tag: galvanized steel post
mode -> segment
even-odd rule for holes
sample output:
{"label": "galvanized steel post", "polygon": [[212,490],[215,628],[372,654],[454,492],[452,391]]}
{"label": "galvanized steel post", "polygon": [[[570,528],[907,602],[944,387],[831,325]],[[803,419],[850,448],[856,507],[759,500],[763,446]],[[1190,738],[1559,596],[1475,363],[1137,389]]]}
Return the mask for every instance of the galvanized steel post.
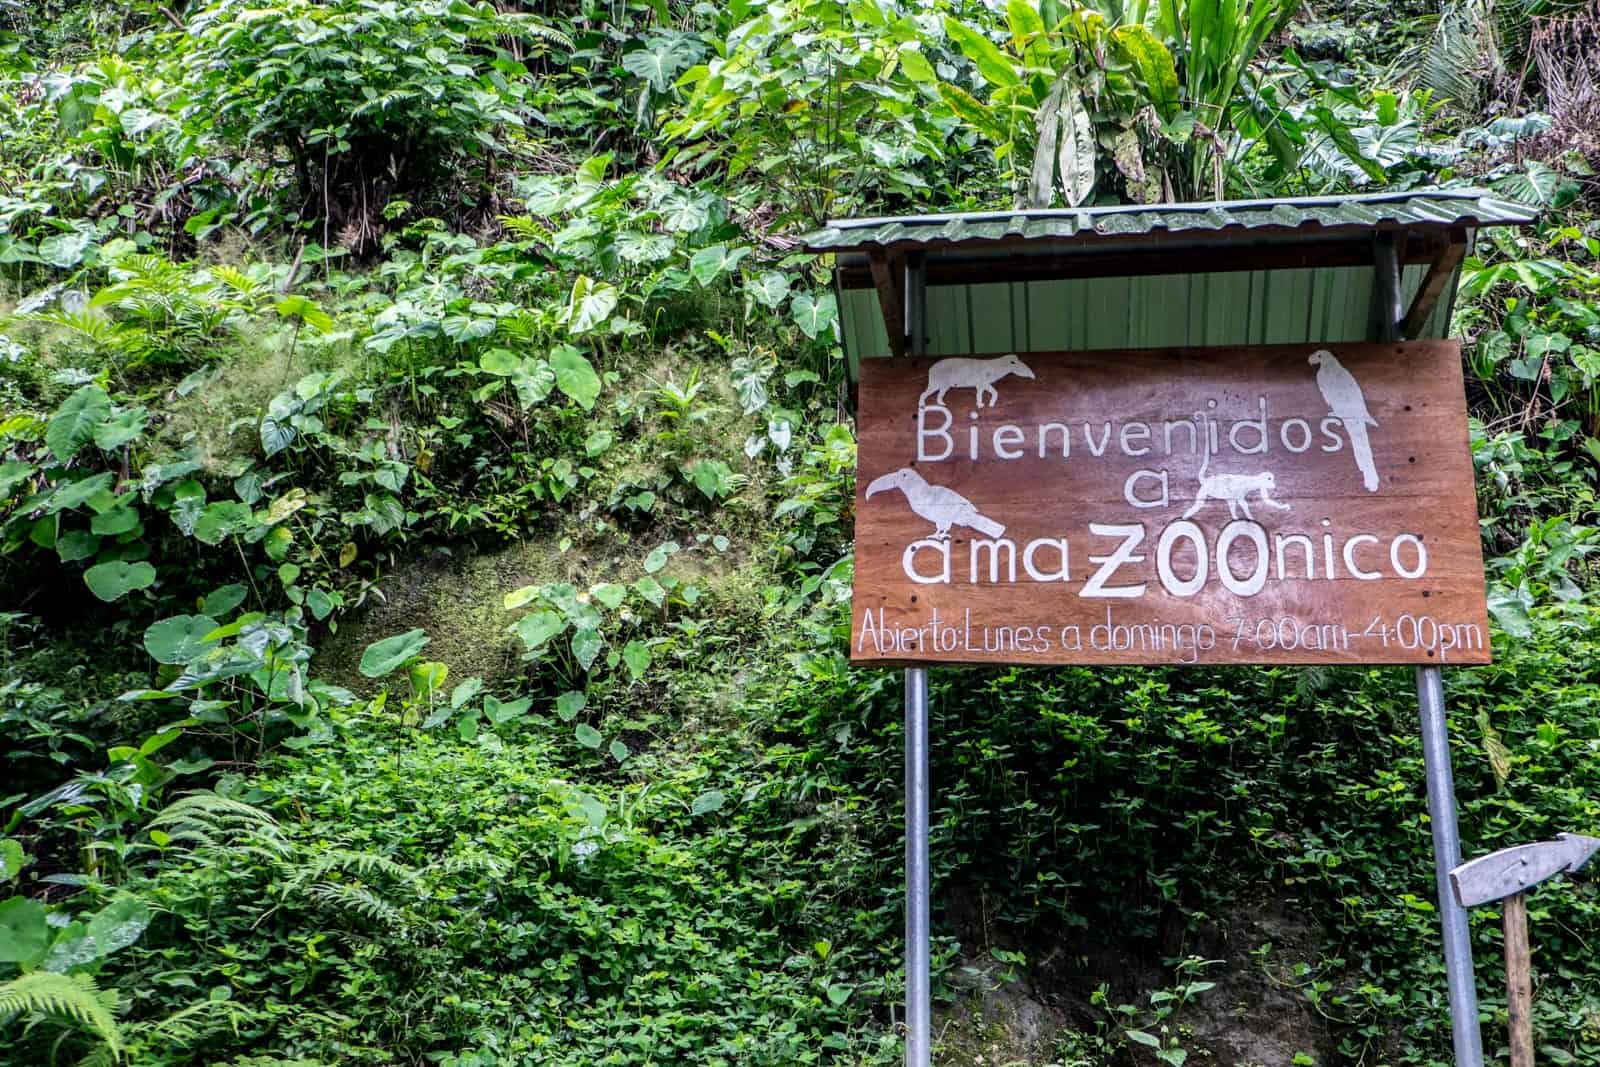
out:
{"label": "galvanized steel post", "polygon": [[[1467,911],[1454,897],[1448,873],[1461,863],[1461,848],[1450,754],[1441,667],[1420,665],[1415,672],[1436,877],[1436,890],[1441,924],[1456,1067],[1484,1067]],[[1378,340],[1399,341],[1403,314],[1399,267],[1393,234],[1380,234],[1375,247]]]}
{"label": "galvanized steel post", "polygon": [[[906,912],[905,919],[906,1021],[905,1064],[909,1067],[931,1067],[930,892],[929,855],[929,766],[928,681],[926,668],[906,668],[904,675],[905,821]],[[907,351],[914,357],[926,354],[926,277],[921,256],[908,257],[905,270],[905,327],[908,333]]]}

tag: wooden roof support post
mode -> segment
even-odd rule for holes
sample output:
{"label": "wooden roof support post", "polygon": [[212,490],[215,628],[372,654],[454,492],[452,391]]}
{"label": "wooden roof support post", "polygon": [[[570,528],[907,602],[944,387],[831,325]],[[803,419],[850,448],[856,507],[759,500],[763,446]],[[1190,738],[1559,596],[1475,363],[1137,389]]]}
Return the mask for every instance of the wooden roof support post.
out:
{"label": "wooden roof support post", "polygon": [[1468,240],[1467,231],[1461,228],[1451,230],[1449,241],[1433,260],[1411,305],[1405,316],[1401,330],[1402,336],[1413,337],[1418,335],[1434,309],[1440,296],[1465,256]]}
{"label": "wooden roof support post", "polygon": [[901,283],[904,270],[904,255],[899,253],[875,253],[870,256],[869,263],[872,278],[878,297],[888,337],[891,354],[897,358],[905,356],[908,333],[904,316],[905,298]]}

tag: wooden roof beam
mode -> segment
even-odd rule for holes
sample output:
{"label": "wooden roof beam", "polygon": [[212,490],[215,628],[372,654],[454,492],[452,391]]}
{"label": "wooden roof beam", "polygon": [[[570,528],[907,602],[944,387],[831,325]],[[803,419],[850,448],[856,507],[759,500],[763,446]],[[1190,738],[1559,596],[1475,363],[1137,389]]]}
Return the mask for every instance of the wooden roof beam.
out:
{"label": "wooden roof beam", "polygon": [[1465,256],[1468,239],[1467,231],[1463,228],[1451,230],[1449,242],[1438,253],[1432,261],[1417,293],[1404,317],[1401,334],[1404,338],[1417,336],[1436,306],[1439,298]]}
{"label": "wooden roof beam", "polygon": [[873,253],[869,259],[869,267],[873,284],[878,296],[892,355],[898,359],[906,354],[908,336],[905,321],[905,295],[901,281],[904,277],[904,253]]}

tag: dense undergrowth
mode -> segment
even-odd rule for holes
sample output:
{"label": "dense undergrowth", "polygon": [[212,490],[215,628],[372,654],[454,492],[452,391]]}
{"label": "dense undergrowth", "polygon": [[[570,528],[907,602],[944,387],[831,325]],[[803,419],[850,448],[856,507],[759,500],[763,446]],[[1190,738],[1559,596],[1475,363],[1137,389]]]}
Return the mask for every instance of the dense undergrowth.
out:
{"label": "dense undergrowth", "polygon": [[[1326,192],[1470,181],[1546,209],[1537,232],[1484,236],[1467,265],[1455,323],[1466,350],[1496,663],[1448,676],[1464,836],[1474,851],[1597,826],[1600,696],[1591,557],[1600,407],[1600,240],[1581,69],[1600,23],[1591,9],[1299,10],[1287,4],[1114,6],[850,3],[529,5],[329,0],[0,4],[0,262],[6,297],[0,335],[0,1064],[888,1064],[900,1057],[899,679],[846,667],[854,443],[828,263],[794,252],[798,232],[829,214]],[[936,982],[944,1008],[1023,976],[1055,1015],[1045,1050],[994,1040],[986,1061],[1184,1064],[1214,1053],[1192,1006],[1258,980],[1309,1007],[1294,1063],[1433,1064],[1449,1047],[1414,699],[1404,670],[980,670],[934,674]],[[1600,1057],[1599,895],[1576,879],[1535,898],[1542,1054],[1551,1063]],[[1474,915],[1488,1042],[1505,1022],[1494,917]],[[1304,917],[1304,940],[1239,950],[1232,932],[1271,908]],[[973,1046],[958,1020],[941,1037],[948,1063]]]}

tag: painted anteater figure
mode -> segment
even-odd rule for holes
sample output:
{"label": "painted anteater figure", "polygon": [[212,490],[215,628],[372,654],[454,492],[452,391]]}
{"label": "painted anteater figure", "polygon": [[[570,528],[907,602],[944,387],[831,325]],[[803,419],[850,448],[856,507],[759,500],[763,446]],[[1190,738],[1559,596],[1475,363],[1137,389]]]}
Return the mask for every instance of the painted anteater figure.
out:
{"label": "painted anteater figure", "polygon": [[1036,376],[1014,353],[997,358],[981,359],[959,357],[942,359],[930,367],[927,388],[919,399],[919,408],[926,406],[931,395],[935,404],[943,405],[945,393],[951,389],[971,388],[975,390],[976,406],[980,409],[985,406],[984,394],[990,395],[988,406],[993,406],[999,399],[993,383],[1004,377],[1014,374],[1023,378],[1032,379]]}

